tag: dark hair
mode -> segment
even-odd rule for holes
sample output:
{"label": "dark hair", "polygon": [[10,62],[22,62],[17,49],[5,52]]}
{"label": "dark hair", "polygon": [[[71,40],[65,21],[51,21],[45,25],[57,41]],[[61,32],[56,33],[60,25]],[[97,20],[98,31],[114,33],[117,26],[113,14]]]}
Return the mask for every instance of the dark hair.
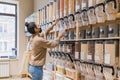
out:
{"label": "dark hair", "polygon": [[25,25],[27,28],[28,32],[32,33],[30,34],[35,34],[35,30],[33,29],[36,27],[35,22],[29,22],[31,23],[26,22]]}

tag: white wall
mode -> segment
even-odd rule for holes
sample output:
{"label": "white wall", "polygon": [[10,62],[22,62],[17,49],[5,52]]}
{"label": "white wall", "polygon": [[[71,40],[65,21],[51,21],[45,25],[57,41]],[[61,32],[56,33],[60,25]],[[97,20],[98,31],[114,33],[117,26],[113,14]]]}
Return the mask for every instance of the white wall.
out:
{"label": "white wall", "polygon": [[50,0],[34,0],[34,11],[36,11],[45,6]]}
{"label": "white wall", "polygon": [[18,16],[19,14],[18,19],[18,27],[17,25],[18,29],[18,34],[17,38],[19,39],[17,39],[18,45],[18,49],[19,59],[17,60],[11,60],[10,63],[10,75],[17,75],[19,71],[21,62],[22,61],[22,57],[24,52],[26,48],[26,44],[27,38],[25,37],[24,30],[24,26],[25,28],[24,23],[25,25],[24,21],[26,17],[33,13],[34,9],[34,0],[0,0],[0,1],[4,1],[8,2],[6,1],[10,2],[9,1],[14,3],[14,2],[18,1],[18,6],[19,4],[18,9],[19,9],[18,12]]}
{"label": "white wall", "polygon": [[[20,6],[19,11],[19,34],[18,32],[19,36],[19,40],[18,38],[19,46],[19,61],[18,70],[19,70],[21,65],[20,65],[22,61],[22,57],[24,52],[26,48],[26,44],[27,38],[26,38],[24,33],[24,29],[25,25],[24,27],[25,22],[24,22],[26,17],[27,17],[33,13],[34,7],[34,0],[18,0],[19,2],[19,8]],[[19,71],[15,72],[18,73],[18,72]]]}

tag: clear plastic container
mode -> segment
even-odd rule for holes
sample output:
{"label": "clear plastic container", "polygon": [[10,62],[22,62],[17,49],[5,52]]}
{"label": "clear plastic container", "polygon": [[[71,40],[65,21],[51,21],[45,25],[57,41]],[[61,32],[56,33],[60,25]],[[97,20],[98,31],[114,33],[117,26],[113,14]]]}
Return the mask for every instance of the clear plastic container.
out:
{"label": "clear plastic container", "polygon": [[76,12],[75,15],[75,17],[76,27],[78,27],[82,26],[82,21],[80,16],[80,12]]}
{"label": "clear plastic container", "polygon": [[81,9],[84,10],[82,9],[87,9],[88,7],[88,0],[82,0],[81,5],[82,6]]}
{"label": "clear plastic container", "polygon": [[62,73],[60,74],[65,74],[65,70],[64,66],[61,66],[61,64],[59,65],[57,65],[57,72]]}
{"label": "clear plastic container", "polygon": [[62,18],[60,21],[60,24],[59,33],[61,33],[65,32],[64,21]]}
{"label": "clear plastic container", "polygon": [[54,78],[54,74],[49,71],[45,70],[43,70],[43,80],[53,80]]}
{"label": "clear plastic container", "polygon": [[42,17],[41,19],[42,15],[41,13],[42,13],[41,9],[40,8],[39,14],[40,12],[40,26],[42,23]]}
{"label": "clear plastic container", "polygon": [[46,25],[47,21],[47,12],[46,14],[47,10],[47,7],[45,5],[45,11],[44,12],[45,16],[44,14],[45,21],[44,19]]}
{"label": "clear plastic container", "polygon": [[56,0],[54,0],[53,7],[53,20],[57,19],[56,18]]}
{"label": "clear plastic container", "polygon": [[45,24],[45,15],[46,11],[45,13],[45,7],[43,7],[43,24]]}
{"label": "clear plastic container", "polygon": [[120,14],[120,0],[118,0],[118,2],[119,12]]}
{"label": "clear plastic container", "polygon": [[68,17],[66,17],[68,16],[64,17],[64,28],[66,29],[70,28],[69,27]]}
{"label": "clear plastic container", "polygon": [[47,4],[47,8],[46,6],[47,9],[47,13],[46,11],[47,15],[47,24],[49,21],[49,4]]}
{"label": "clear plastic container", "polygon": [[81,0],[75,0],[75,12],[76,12],[80,11],[81,7]]}
{"label": "clear plastic container", "polygon": [[106,16],[104,7],[104,3],[100,3],[95,6],[95,11],[97,18],[97,22],[100,23],[104,23],[106,20]]}
{"label": "clear plastic container", "polygon": [[96,4],[103,3],[106,1],[104,0],[96,0]]}
{"label": "clear plastic container", "polygon": [[67,68],[65,69],[66,71],[66,75],[72,78],[73,80],[75,77],[75,71],[76,70]]}
{"label": "clear plastic container", "polygon": [[56,25],[56,31],[59,31],[60,27],[60,20]]}
{"label": "clear plastic container", "polygon": [[64,80],[72,80],[72,79],[65,77],[64,76]]}
{"label": "clear plastic container", "polygon": [[73,0],[69,0],[69,14],[74,14],[75,10],[75,1]]}
{"label": "clear plastic container", "polygon": [[60,0],[56,0],[56,18],[60,18]]}
{"label": "clear plastic container", "polygon": [[64,0],[60,0],[60,18],[63,18],[64,16]]}
{"label": "clear plastic container", "polygon": [[67,6],[69,6],[68,2],[70,1],[68,0],[64,0],[64,16],[68,16],[68,11],[69,7]]}
{"label": "clear plastic container", "polygon": [[89,22],[89,24],[96,24],[97,20],[95,13],[95,8],[93,7],[89,7],[89,9],[87,11]]}
{"label": "clear plastic container", "polygon": [[64,76],[58,73],[56,73],[56,80],[64,80]]}
{"label": "clear plastic container", "polygon": [[74,28],[75,26],[75,21],[74,23],[75,18],[74,20],[74,15],[72,14],[71,13],[68,17],[69,24],[69,28]]}
{"label": "clear plastic container", "polygon": [[43,25],[43,7],[41,10],[41,25]]}
{"label": "clear plastic container", "polygon": [[105,11],[107,15],[107,20],[115,20],[116,19],[116,15],[118,12],[119,7],[118,6],[118,0],[106,0],[105,5]]}
{"label": "clear plastic container", "polygon": [[52,22],[53,20],[53,2],[48,3],[50,4],[49,7],[49,21]]}
{"label": "clear plastic container", "polygon": [[88,26],[89,22],[88,18],[87,11],[88,10],[84,9],[80,12],[80,14],[82,21],[83,26]]}

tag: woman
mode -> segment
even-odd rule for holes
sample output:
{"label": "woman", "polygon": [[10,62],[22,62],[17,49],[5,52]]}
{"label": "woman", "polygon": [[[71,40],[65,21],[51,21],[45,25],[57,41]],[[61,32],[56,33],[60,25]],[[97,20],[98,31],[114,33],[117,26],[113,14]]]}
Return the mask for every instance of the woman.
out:
{"label": "woman", "polygon": [[25,24],[27,28],[28,32],[29,32],[33,35],[32,36],[30,40],[30,43],[32,54],[30,58],[30,62],[29,65],[30,63],[29,67],[29,71],[32,76],[32,80],[42,80],[43,72],[43,66],[45,63],[47,48],[52,48],[56,47],[59,43],[60,39],[63,35],[64,33],[59,34],[59,36],[53,41],[52,42],[45,39],[45,35],[48,35],[51,29],[52,30],[53,28],[59,20],[58,19],[49,27],[48,28],[45,32],[42,32],[41,28],[39,28],[39,26],[33,22],[29,23],[27,23]]}

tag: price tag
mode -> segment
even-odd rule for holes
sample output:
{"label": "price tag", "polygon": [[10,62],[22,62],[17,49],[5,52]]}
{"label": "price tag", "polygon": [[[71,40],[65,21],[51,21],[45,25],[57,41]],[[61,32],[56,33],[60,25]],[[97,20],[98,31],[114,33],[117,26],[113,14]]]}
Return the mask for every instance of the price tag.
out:
{"label": "price tag", "polygon": [[92,55],[88,55],[87,58],[88,60],[92,60]]}
{"label": "price tag", "polygon": [[106,64],[110,64],[110,54],[106,53],[105,55],[105,59],[104,63]]}
{"label": "price tag", "polygon": [[95,55],[95,61],[99,61],[100,59],[101,58],[97,55]]}
{"label": "price tag", "polygon": [[85,59],[84,54],[84,52],[81,52],[81,60],[84,60]]}
{"label": "price tag", "polygon": [[75,59],[79,59],[79,52],[75,52]]}

